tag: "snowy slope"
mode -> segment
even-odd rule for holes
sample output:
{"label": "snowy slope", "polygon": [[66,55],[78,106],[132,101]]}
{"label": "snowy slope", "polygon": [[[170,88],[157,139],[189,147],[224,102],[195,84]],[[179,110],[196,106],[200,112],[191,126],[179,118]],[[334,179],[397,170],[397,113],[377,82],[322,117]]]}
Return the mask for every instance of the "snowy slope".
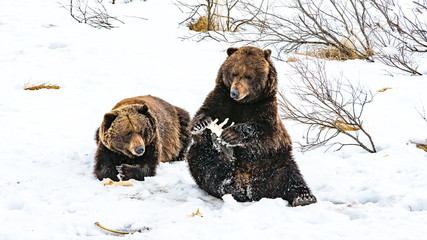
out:
{"label": "snowy slope", "polygon": [[[427,233],[427,153],[408,143],[411,138],[427,139],[427,123],[421,119],[416,110],[427,104],[427,65],[420,66],[425,76],[412,77],[379,64],[360,61],[335,62],[328,66],[331,71],[342,72],[353,81],[357,81],[372,91],[387,87],[392,89],[377,95],[373,103],[367,107],[365,121],[379,149],[377,154],[368,154],[356,148],[346,148],[336,153],[322,148],[302,154],[295,150],[295,157],[307,182],[318,199],[318,204],[290,209],[282,199],[263,199],[259,202],[238,203],[228,196],[221,200],[209,196],[199,189],[188,172],[186,162],[160,164],[157,175],[142,182],[133,181],[134,187],[105,186],[92,175],[93,160],[96,147],[93,136],[105,113],[123,98],[147,94],[155,95],[186,109],[193,115],[213,87],[217,71],[226,56],[225,50],[229,45],[212,41],[196,42],[179,40],[189,30],[177,24],[186,17],[171,1],[137,1],[108,7],[112,14],[126,23],[113,30],[100,30],[75,22],[56,0],[32,1],[28,0],[12,1],[0,0],[0,239],[118,239],[116,235],[110,235],[93,225],[97,221],[109,228],[126,230],[150,229],[120,238],[131,239],[403,239],[424,239]],[[61,90],[23,91],[23,85],[29,82],[58,84]],[[305,128],[292,122],[284,122],[295,142],[302,140]],[[276,62],[281,88],[286,88],[289,66],[283,62]],[[188,217],[198,209],[203,216]]]}

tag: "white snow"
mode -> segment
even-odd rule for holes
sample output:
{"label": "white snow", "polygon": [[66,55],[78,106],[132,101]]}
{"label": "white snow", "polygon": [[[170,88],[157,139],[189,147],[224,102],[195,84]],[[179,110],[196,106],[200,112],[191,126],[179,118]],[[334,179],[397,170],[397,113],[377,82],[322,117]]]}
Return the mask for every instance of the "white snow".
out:
{"label": "white snow", "polygon": [[[380,64],[360,61],[331,62],[327,67],[332,71],[339,72],[373,92],[386,87],[392,88],[376,95],[374,102],[368,105],[364,117],[365,126],[372,135],[379,151],[372,155],[360,149],[348,147],[336,152],[322,148],[305,153],[293,152],[307,182],[318,199],[318,203],[304,207],[290,208],[283,199],[263,199],[258,202],[238,203],[229,195],[220,200],[210,196],[198,188],[189,173],[186,162],[160,164],[157,176],[147,178],[142,182],[132,181],[134,187],[105,186],[92,175],[92,168],[96,147],[93,137],[104,116],[120,99],[147,94],[157,96],[194,114],[213,87],[218,69],[226,57],[225,50],[231,45],[212,41],[196,42],[179,38],[188,34],[188,28],[177,24],[187,17],[173,4],[177,1],[134,0],[130,3],[106,4],[110,13],[125,22],[113,30],[97,29],[75,22],[57,0],[28,0],[12,1],[0,0],[0,239],[229,239],[424,239],[427,234],[427,153],[409,143],[409,139],[427,139],[427,122],[420,117],[417,110],[427,106],[427,60],[419,58],[424,76],[411,76]],[[287,63],[274,61],[278,71],[281,88],[286,88],[290,69]],[[46,83],[61,85],[59,90],[23,91],[24,84]],[[306,127],[290,122],[284,122],[294,141],[301,141]],[[95,222],[112,229],[127,230],[150,229],[125,236],[113,235],[97,228]],[[188,217],[199,209],[202,216]]]}

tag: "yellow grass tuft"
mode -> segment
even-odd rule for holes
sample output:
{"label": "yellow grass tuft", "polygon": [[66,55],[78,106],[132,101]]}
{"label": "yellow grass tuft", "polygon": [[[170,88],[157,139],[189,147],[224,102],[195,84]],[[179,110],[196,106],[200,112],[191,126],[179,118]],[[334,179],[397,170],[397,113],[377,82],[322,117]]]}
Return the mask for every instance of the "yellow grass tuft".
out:
{"label": "yellow grass tuft", "polygon": [[385,91],[393,88],[385,87],[387,88],[383,88],[379,90],[376,91],[378,92],[385,92]]}
{"label": "yellow grass tuft", "polygon": [[293,57],[289,57],[287,60],[287,62],[296,62],[299,60],[297,58]]}
{"label": "yellow grass tuft", "polygon": [[195,217],[196,216],[203,217],[203,216],[200,212],[198,208],[197,210],[194,214],[194,212],[191,214],[186,216],[189,217]]}
{"label": "yellow grass tuft", "polygon": [[203,32],[207,31],[208,25],[207,17],[205,16],[203,16],[199,18],[196,23],[189,23],[188,28],[189,26],[189,29],[194,31]]}
{"label": "yellow grass tuft", "polygon": [[24,86],[24,90],[32,90],[49,89],[60,89],[60,86],[52,84],[47,83],[37,84],[32,84],[26,83]]}
{"label": "yellow grass tuft", "polygon": [[[201,32],[205,32],[208,31],[208,20],[206,16],[201,16],[197,21],[196,23],[189,23],[188,26],[190,30]],[[212,22],[209,30],[212,31],[218,31],[219,29],[218,25],[217,20],[215,17],[214,19],[210,21]]]}
{"label": "yellow grass tuft", "polygon": [[344,120],[337,119],[336,121],[335,119],[334,125],[338,128],[344,131],[357,131],[361,129],[357,126],[348,124],[343,121]]}

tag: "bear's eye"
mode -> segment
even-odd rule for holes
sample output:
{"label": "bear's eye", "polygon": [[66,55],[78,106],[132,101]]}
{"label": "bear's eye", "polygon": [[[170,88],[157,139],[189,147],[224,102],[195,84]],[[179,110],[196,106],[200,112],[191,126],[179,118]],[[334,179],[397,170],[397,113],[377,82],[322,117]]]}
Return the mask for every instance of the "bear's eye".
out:
{"label": "bear's eye", "polygon": [[252,77],[251,75],[245,75],[244,77],[249,80],[253,78]]}
{"label": "bear's eye", "polygon": [[131,139],[132,134],[133,133],[129,132],[124,136],[129,139],[130,137]]}
{"label": "bear's eye", "polygon": [[232,73],[232,77],[234,77],[238,76],[238,73],[234,72]]}

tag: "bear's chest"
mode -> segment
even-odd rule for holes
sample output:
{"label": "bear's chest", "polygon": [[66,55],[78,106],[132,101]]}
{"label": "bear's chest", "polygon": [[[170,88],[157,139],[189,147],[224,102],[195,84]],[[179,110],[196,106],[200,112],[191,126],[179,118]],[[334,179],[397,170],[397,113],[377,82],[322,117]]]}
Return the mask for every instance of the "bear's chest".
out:
{"label": "bear's chest", "polygon": [[229,116],[224,116],[229,118],[231,122],[239,123],[243,123],[247,122],[252,121],[261,115],[263,110],[256,106],[241,104],[234,104],[230,106]]}

